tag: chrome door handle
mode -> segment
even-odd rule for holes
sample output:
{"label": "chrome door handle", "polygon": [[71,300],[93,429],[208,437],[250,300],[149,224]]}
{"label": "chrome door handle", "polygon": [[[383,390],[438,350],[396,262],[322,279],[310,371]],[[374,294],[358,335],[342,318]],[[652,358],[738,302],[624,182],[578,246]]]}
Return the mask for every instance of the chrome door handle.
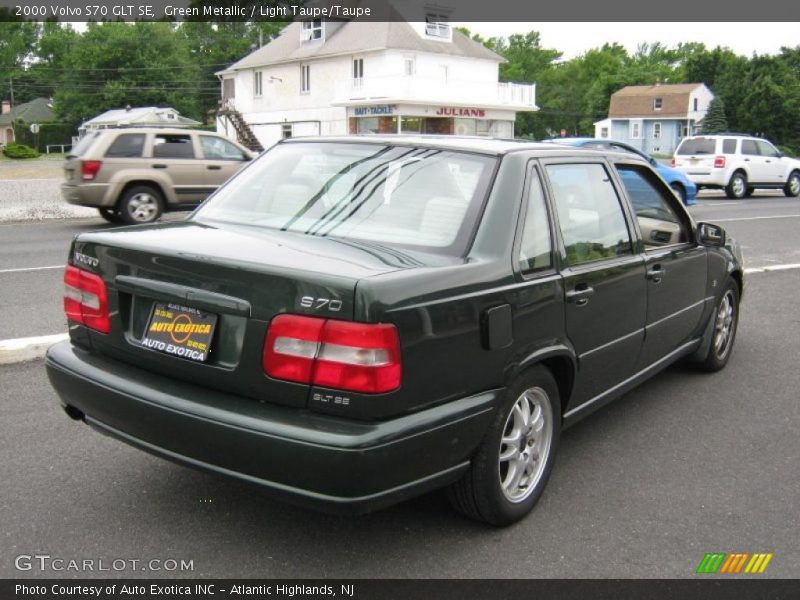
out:
{"label": "chrome door handle", "polygon": [[655,283],[660,283],[660,282],[666,273],[666,270],[660,265],[655,265],[647,271],[646,275],[647,279],[651,280]]}
{"label": "chrome door handle", "polygon": [[594,289],[586,284],[578,284],[574,289],[566,292],[566,298],[568,302],[572,302],[577,306],[583,306],[588,303],[589,299],[594,293]]}

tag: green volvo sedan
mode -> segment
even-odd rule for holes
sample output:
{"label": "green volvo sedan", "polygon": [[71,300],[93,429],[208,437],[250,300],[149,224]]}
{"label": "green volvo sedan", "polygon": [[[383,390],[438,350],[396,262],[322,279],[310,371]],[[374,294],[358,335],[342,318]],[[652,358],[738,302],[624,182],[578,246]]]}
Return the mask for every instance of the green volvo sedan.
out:
{"label": "green volvo sedan", "polygon": [[695,221],[651,167],[633,154],[511,141],[443,136],[352,136],[287,140],[271,148],[222,187],[184,221],[82,233],[73,241],[65,274],[64,304],[71,339],[48,350],[47,373],[68,415],[126,443],[177,462],[257,484],[278,497],[315,507],[356,512],[376,509],[445,486],[455,507],[466,515],[496,525],[510,524],[528,514],[545,488],[562,430],[677,360],[686,359],[711,372],[723,368],[731,356],[744,276],[739,248],[719,226]]}

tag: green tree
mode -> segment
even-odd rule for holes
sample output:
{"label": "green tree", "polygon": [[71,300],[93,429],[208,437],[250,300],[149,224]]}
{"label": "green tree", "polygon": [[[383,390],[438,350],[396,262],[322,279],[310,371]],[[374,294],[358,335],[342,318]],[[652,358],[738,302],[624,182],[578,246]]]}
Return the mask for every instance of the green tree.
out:
{"label": "green tree", "polygon": [[[33,22],[19,20],[8,13],[7,9],[0,9],[0,97],[9,99],[13,85],[12,79],[20,75],[25,64],[30,61],[32,52],[35,44],[38,25]],[[15,91],[15,102],[17,100]]]}
{"label": "green tree", "polygon": [[202,99],[219,95],[219,86],[207,87],[200,76],[200,66],[193,59],[185,40],[176,34],[177,25],[165,22],[105,22],[89,24],[85,33],[68,45],[65,56],[58,62],[60,71],[53,71],[58,89],[54,96],[56,111],[66,120],[78,122],[94,116],[108,109],[130,106],[164,105],[173,107],[186,117],[202,119]]}
{"label": "green tree", "polygon": [[710,103],[702,124],[702,132],[705,134],[712,134],[724,132],[729,130],[727,118],[725,112],[724,103],[721,98],[715,96]]}

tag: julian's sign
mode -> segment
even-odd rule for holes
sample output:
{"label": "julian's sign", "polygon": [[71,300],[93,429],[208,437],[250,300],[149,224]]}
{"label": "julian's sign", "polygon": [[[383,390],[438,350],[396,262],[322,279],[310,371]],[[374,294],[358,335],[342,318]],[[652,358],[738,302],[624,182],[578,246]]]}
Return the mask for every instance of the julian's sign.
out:
{"label": "julian's sign", "polygon": [[476,108],[465,108],[441,107],[436,112],[437,116],[469,117],[474,117],[485,118],[485,110]]}

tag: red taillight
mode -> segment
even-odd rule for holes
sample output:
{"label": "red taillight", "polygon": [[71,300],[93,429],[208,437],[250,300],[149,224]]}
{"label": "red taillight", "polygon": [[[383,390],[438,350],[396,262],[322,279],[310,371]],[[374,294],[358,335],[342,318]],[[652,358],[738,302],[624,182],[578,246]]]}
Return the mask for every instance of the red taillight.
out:
{"label": "red taillight", "polygon": [[93,181],[102,165],[102,161],[89,160],[81,162],[81,172],[83,181]]}
{"label": "red taillight", "polygon": [[395,326],[390,324],[364,324],[293,315],[281,315],[272,320],[267,334],[262,363],[265,372],[273,378],[311,384],[342,390],[365,393],[383,393],[398,389],[401,381],[401,365],[399,339]]}
{"label": "red taillight", "polygon": [[64,309],[68,319],[82,324],[90,328],[103,333],[110,333],[110,321],[105,282],[97,275],[72,266],[66,266],[64,278],[65,287],[64,300]]}
{"label": "red taillight", "polygon": [[714,162],[714,167],[717,168],[724,168],[726,163],[726,159],[725,156],[716,156]]}
{"label": "red taillight", "polygon": [[671,167],[674,168],[675,168],[676,164],[676,159],[673,157],[671,160]]}

